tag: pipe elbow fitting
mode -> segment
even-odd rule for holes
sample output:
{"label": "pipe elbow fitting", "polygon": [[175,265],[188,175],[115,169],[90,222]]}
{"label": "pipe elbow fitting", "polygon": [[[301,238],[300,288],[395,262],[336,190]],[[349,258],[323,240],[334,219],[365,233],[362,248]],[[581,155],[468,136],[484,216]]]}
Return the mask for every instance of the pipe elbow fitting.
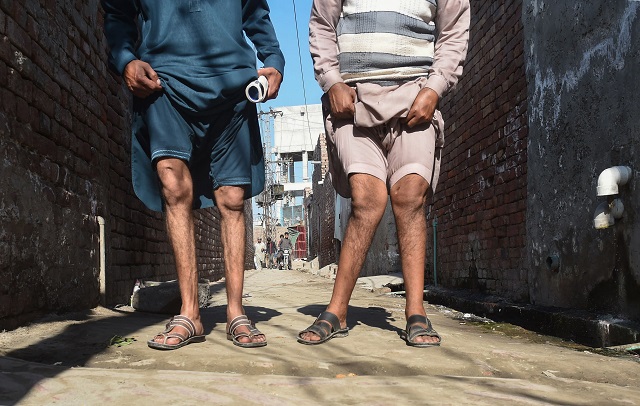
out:
{"label": "pipe elbow fitting", "polygon": [[627,166],[615,166],[606,169],[599,174],[597,189],[597,196],[601,196],[614,195],[619,193],[619,186],[627,183],[632,174],[631,168]]}
{"label": "pipe elbow fitting", "polygon": [[609,202],[603,202],[598,205],[594,213],[594,227],[597,229],[604,229],[609,227],[615,224],[615,219],[621,219],[624,211],[624,205],[620,199],[613,199]]}
{"label": "pipe elbow fitting", "polygon": [[601,202],[597,207],[594,213],[594,227],[597,229],[605,229],[615,224],[615,221],[609,209],[609,204],[606,202]]}

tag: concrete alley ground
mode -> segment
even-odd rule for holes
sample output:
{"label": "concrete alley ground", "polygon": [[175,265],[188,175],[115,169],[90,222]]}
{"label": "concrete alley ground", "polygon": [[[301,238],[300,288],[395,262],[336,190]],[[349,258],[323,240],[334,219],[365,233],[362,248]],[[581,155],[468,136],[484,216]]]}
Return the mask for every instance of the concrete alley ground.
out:
{"label": "concrete alley ground", "polygon": [[[162,352],[149,349],[145,342],[163,328],[169,316],[131,311],[130,307],[115,309],[98,308],[87,312],[50,317],[26,327],[0,334],[0,404],[43,405],[150,404],[269,405],[332,404],[357,405],[640,405],[640,363],[637,357],[623,354],[602,354],[596,349],[577,346],[508,325],[470,321],[454,310],[426,304],[429,317],[443,338],[442,346],[433,348],[409,348],[399,335],[405,323],[403,298],[386,295],[379,289],[356,288],[349,313],[350,335],[318,346],[305,346],[296,342],[296,333],[310,324],[328,302],[333,285],[331,280],[305,271],[252,270],[246,273],[245,306],[248,315],[268,337],[268,347],[245,350],[232,345],[225,337],[225,295],[222,283],[212,284],[211,306],[202,311],[208,341],[173,351]],[[136,339],[131,344],[118,347],[108,343],[113,336]]]}

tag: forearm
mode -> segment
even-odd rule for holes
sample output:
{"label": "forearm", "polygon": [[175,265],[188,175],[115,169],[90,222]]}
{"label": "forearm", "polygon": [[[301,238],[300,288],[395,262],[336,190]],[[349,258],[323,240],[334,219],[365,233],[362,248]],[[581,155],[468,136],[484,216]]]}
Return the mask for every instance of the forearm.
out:
{"label": "forearm", "polygon": [[425,86],[433,89],[441,97],[454,87],[462,73],[468,48],[470,17],[470,9],[469,0],[439,0],[436,17],[437,38],[435,48],[434,62],[429,71],[429,77]]}
{"label": "forearm", "polygon": [[262,62],[265,67],[272,67],[279,71],[281,75],[284,75],[285,60],[280,48],[276,35],[275,30],[269,16],[269,8],[265,0],[243,0],[243,28],[247,36],[256,47],[258,59]]}
{"label": "forearm", "polygon": [[137,59],[135,47],[138,37],[138,30],[136,24],[136,19],[138,11],[134,1],[128,0],[102,0],[102,5],[105,12],[104,21],[104,26],[105,36],[110,49],[110,61],[116,71],[120,74],[122,74],[126,65],[133,60]]}
{"label": "forearm", "polygon": [[314,0],[312,7],[309,25],[309,42],[310,52],[313,60],[315,77],[323,91],[326,92],[336,83],[343,82],[339,67],[337,37],[336,28],[339,20],[342,7],[342,0]]}

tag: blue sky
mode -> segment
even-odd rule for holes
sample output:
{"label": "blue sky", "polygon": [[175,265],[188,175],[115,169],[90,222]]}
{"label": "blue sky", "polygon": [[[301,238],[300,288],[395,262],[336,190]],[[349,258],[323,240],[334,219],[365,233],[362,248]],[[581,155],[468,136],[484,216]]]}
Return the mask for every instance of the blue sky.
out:
{"label": "blue sky", "polygon": [[[277,111],[277,107],[320,103],[322,92],[314,78],[312,61],[309,53],[308,38],[308,24],[312,0],[271,0],[267,0],[271,10],[270,15],[286,62],[284,80],[280,89],[278,98],[258,105],[259,110],[268,111],[270,107]],[[296,181],[301,181],[301,163],[295,163]],[[262,212],[254,203],[253,208],[254,220],[259,220]],[[297,27],[298,35],[296,35],[296,19],[297,17]],[[294,16],[294,1],[295,5],[295,19]],[[311,164],[309,170],[314,169]],[[298,49],[298,36],[300,49]],[[273,130],[270,135],[273,137]]]}
{"label": "blue sky", "polygon": [[[312,0],[272,0],[268,1],[271,11],[271,18],[286,61],[284,80],[281,87],[278,98],[261,105],[262,109],[266,111],[271,107],[299,105],[305,104],[304,94],[306,90],[306,104],[319,104],[322,92],[314,78],[313,68],[308,45],[308,24]],[[300,42],[300,59],[298,53],[298,45],[296,33],[296,26],[294,16],[294,1]],[[304,76],[304,90],[301,70],[301,65]]]}

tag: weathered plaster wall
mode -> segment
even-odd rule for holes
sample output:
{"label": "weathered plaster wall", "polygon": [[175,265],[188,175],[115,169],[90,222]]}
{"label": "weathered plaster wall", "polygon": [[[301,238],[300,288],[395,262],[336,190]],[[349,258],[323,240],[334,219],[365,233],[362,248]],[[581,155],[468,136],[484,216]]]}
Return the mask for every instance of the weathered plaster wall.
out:
{"label": "weathered plaster wall", "polygon": [[[527,234],[527,257],[531,302],[536,304],[589,309],[640,319],[640,181],[640,166],[634,157],[640,155],[640,1],[622,1],[561,2],[557,1],[525,0],[523,10],[529,115]],[[595,208],[604,199],[596,196],[597,179],[601,171],[613,165],[628,165],[634,169],[634,175],[629,184],[620,190],[625,206],[624,219],[607,230],[595,230],[592,221]],[[546,261],[551,254],[560,257],[561,265],[556,273],[548,269]]]}

